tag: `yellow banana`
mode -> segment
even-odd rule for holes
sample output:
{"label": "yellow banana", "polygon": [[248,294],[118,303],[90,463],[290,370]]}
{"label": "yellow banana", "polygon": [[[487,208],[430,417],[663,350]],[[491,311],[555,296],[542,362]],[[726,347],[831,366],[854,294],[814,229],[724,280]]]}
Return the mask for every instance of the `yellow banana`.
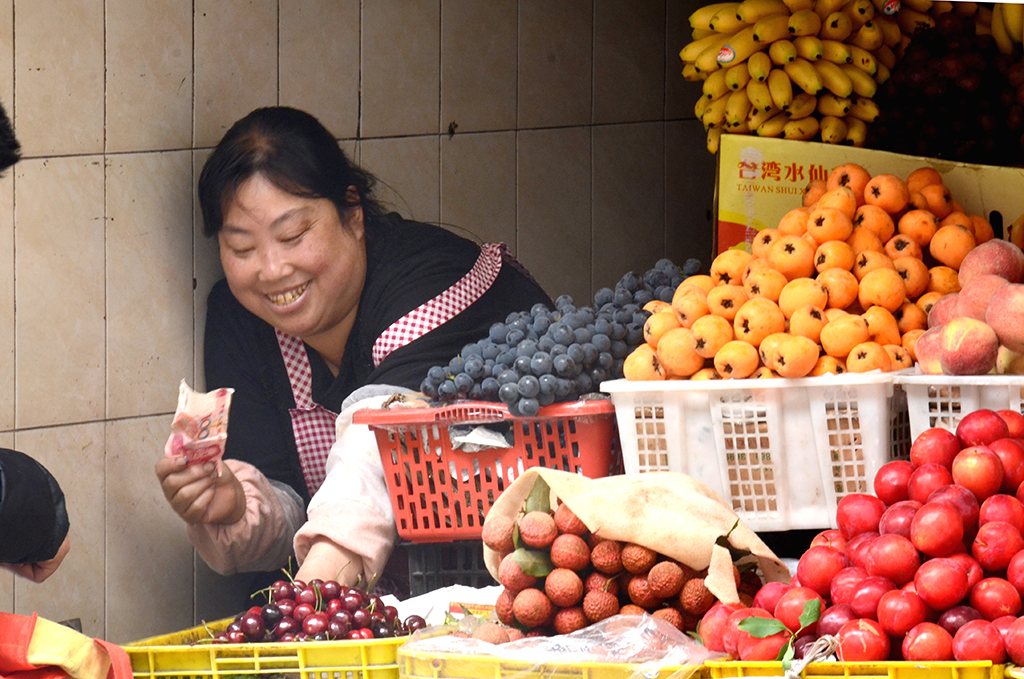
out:
{"label": "yellow banana", "polygon": [[869,123],[874,122],[879,115],[879,109],[878,105],[874,100],[863,97],[855,97],[852,101],[849,112],[849,115]]}
{"label": "yellow banana", "polygon": [[974,16],[977,14],[979,7],[978,3],[974,2],[961,1],[953,4],[953,8],[956,13],[962,16]]}
{"label": "yellow banana", "polygon": [[793,102],[785,111],[786,115],[791,119],[799,119],[807,117],[811,115],[816,111],[817,105],[817,97],[803,92],[794,96]]}
{"label": "yellow banana", "polygon": [[897,62],[897,58],[893,49],[886,45],[883,45],[872,52],[879,64],[884,64],[886,68],[890,69],[894,68]]}
{"label": "yellow banana", "polygon": [[1000,52],[1004,54],[1011,54],[1014,48],[1014,44],[1008,33],[1004,23],[1004,13],[996,6],[993,10],[992,15],[991,32],[994,39]]}
{"label": "yellow banana", "polygon": [[771,98],[775,106],[781,110],[785,109],[793,102],[793,94],[792,81],[782,68],[776,68],[770,72],[767,81]]}
{"label": "yellow banana", "polygon": [[812,115],[807,117],[788,121],[784,126],[783,133],[783,138],[791,140],[807,141],[813,138],[819,132],[819,121]]}
{"label": "yellow banana", "polygon": [[711,29],[718,32],[735,33],[748,25],[747,23],[739,19],[733,9],[726,7],[715,14],[710,23]]}
{"label": "yellow banana", "polygon": [[760,111],[764,111],[776,108],[771,95],[768,83],[752,80],[747,83],[746,88],[748,97],[752,106]]}
{"label": "yellow banana", "polygon": [[731,134],[750,134],[750,129],[746,120],[744,120],[738,125],[732,128],[722,130]]}
{"label": "yellow banana", "polygon": [[746,64],[750,78],[758,82],[765,82],[772,67],[771,59],[767,52],[763,51],[759,51],[751,55],[747,60]]}
{"label": "yellow banana", "polygon": [[826,143],[835,144],[841,143],[846,140],[847,130],[847,125],[841,118],[833,116],[826,116],[820,119],[820,130],[821,140]]}
{"label": "yellow banana", "polygon": [[725,74],[726,85],[729,89],[735,91],[744,87],[750,79],[746,64],[744,63],[721,69]]}
{"label": "yellow banana", "polygon": [[700,96],[697,100],[694,107],[694,112],[695,116],[698,120],[702,120],[705,112],[712,101],[712,100],[704,96]]}
{"label": "yellow banana", "polygon": [[877,12],[872,21],[878,24],[882,31],[883,37],[883,45],[892,48],[896,47],[900,42],[902,36],[902,32],[896,20],[891,17]]}
{"label": "yellow banana", "polygon": [[705,98],[711,100],[717,99],[727,93],[729,89],[726,79],[727,74],[725,70],[719,70],[712,73],[706,78],[702,84],[702,92]]}
{"label": "yellow banana", "polygon": [[695,66],[691,63],[685,63],[682,70],[683,79],[689,82],[697,82],[703,80],[702,75],[697,71]]}
{"label": "yellow banana", "polygon": [[717,45],[719,49],[730,36],[727,34],[716,33],[693,41],[683,47],[679,54],[680,60],[685,63],[693,63],[700,54],[707,48]]}
{"label": "yellow banana", "polygon": [[872,4],[873,4],[877,13],[883,13],[887,15],[893,14],[899,8],[892,9],[889,0],[872,0]]}
{"label": "yellow banana", "polygon": [[817,107],[817,113],[823,116],[831,116],[842,117],[848,114],[852,101],[848,98],[843,98],[839,97],[829,92],[821,94],[818,98]]}
{"label": "yellow banana", "polygon": [[798,56],[809,61],[817,61],[822,57],[824,50],[821,40],[814,36],[801,36],[794,39],[793,43],[796,48]]}
{"label": "yellow banana", "polygon": [[722,128],[711,128],[707,130],[706,141],[708,151],[715,156],[718,151],[722,132]]}
{"label": "yellow banana", "polygon": [[705,47],[693,61],[695,66],[699,72],[708,74],[720,68],[717,59],[719,54],[727,42],[732,38],[734,34],[719,34],[721,37]]}
{"label": "yellow banana", "polygon": [[835,12],[839,11],[846,0],[815,0],[814,10],[824,22],[828,16]]}
{"label": "yellow banana", "polygon": [[756,135],[764,137],[781,137],[783,133],[785,125],[790,122],[790,118],[783,112],[781,112],[763,122],[755,129]]}
{"label": "yellow banana", "polygon": [[933,6],[933,0],[901,0],[901,10],[905,7],[921,13],[927,13]]}
{"label": "yellow banana", "polygon": [[869,51],[874,50],[884,45],[884,35],[880,26],[873,21],[869,21],[864,24],[847,39],[850,43]]}
{"label": "yellow banana", "polygon": [[782,0],[742,0],[736,10],[737,17],[748,24],[752,24],[765,17],[774,14],[790,13],[789,9]]}
{"label": "yellow banana", "polygon": [[897,21],[903,33],[912,36],[921,31],[926,30],[935,26],[935,21],[929,14],[915,10],[904,3],[896,16]]}
{"label": "yellow banana", "polygon": [[852,59],[851,63],[865,71],[870,75],[873,76],[877,73],[878,63],[875,57],[872,53],[851,43],[848,47],[851,53]]}
{"label": "yellow banana", "polygon": [[843,5],[841,10],[850,17],[854,29],[858,28],[868,21],[874,16],[875,8],[870,0],[850,0]]}
{"label": "yellow banana", "polygon": [[935,16],[945,13],[953,12],[953,3],[949,0],[935,0],[928,11]]}
{"label": "yellow banana", "polygon": [[784,14],[776,14],[770,15],[761,19],[754,24],[754,28],[753,37],[754,41],[764,44],[770,43],[790,36],[789,29],[789,17],[791,16],[788,12]]}
{"label": "yellow banana", "polygon": [[822,40],[823,50],[822,59],[838,64],[847,64],[852,63],[853,57],[849,47],[844,43],[837,40]]}
{"label": "yellow banana", "polygon": [[751,26],[738,32],[728,41],[723,46],[716,59],[721,67],[735,66],[745,62],[749,56],[762,49],[764,45],[754,40],[752,35],[755,27]]}
{"label": "yellow banana", "polygon": [[810,36],[817,36],[822,24],[822,20],[812,9],[806,9],[789,15],[788,24],[788,31],[791,37]]}
{"label": "yellow banana", "polygon": [[812,9],[814,4],[814,0],[783,0],[791,13],[796,13],[800,11]]}
{"label": "yellow banana", "polygon": [[710,29],[710,22],[717,12],[726,7],[732,6],[734,13],[740,2],[723,2],[706,5],[695,10],[689,17],[689,24],[692,29]]}
{"label": "yellow banana", "polygon": [[796,48],[792,41],[788,40],[779,40],[772,43],[769,47],[768,53],[772,62],[777,65],[782,66],[794,60],[797,56]]}
{"label": "yellow banana", "polygon": [[843,12],[837,11],[827,16],[824,20],[818,35],[822,40],[832,40],[843,41],[847,39],[853,31],[853,24],[848,15]]}
{"label": "yellow banana", "polygon": [[785,64],[783,68],[794,84],[808,94],[816,95],[824,86],[820,75],[812,63],[799,57],[789,63]]}
{"label": "yellow banana", "polygon": [[751,103],[746,88],[742,88],[729,94],[725,114],[725,121],[726,129],[730,131],[744,123],[750,111]]}
{"label": "yellow banana", "polygon": [[748,116],[747,123],[748,130],[755,131],[765,122],[779,113],[779,109],[772,104],[768,109],[758,110],[752,107],[751,112]]}
{"label": "yellow banana", "polygon": [[850,97],[853,93],[853,84],[851,78],[836,64],[826,61],[813,62],[814,67],[818,72],[825,89],[840,97]]}
{"label": "yellow banana", "polygon": [[702,122],[706,130],[722,126],[725,121],[725,115],[726,109],[730,95],[724,95],[710,102],[703,114]]}
{"label": "yellow banana", "polygon": [[1024,22],[1024,5],[1016,3],[1004,2],[996,5],[1003,14],[1003,24],[1009,37],[1016,43],[1024,42],[1024,34],[1022,34],[1022,22]]}
{"label": "yellow banana", "polygon": [[878,86],[886,82],[890,77],[890,70],[883,62],[877,62],[877,70],[874,79]]}
{"label": "yellow banana", "polygon": [[706,37],[715,33],[715,31],[708,29],[693,29],[691,32],[691,39],[694,40],[700,39]]}
{"label": "yellow banana", "polygon": [[851,82],[852,88],[852,92],[858,96],[873,98],[876,92],[878,84],[876,80],[860,69],[850,64],[843,64],[838,66]]}
{"label": "yellow banana", "polygon": [[846,123],[847,129],[847,135],[844,144],[851,145],[855,147],[864,147],[868,131],[867,124],[863,121],[850,115],[842,119]]}

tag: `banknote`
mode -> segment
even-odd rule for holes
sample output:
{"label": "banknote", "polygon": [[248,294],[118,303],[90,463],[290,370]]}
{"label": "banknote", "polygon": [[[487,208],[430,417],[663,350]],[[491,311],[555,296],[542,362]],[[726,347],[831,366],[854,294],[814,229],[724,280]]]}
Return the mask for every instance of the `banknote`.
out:
{"label": "banknote", "polygon": [[212,460],[218,463],[223,455],[227,436],[228,418],[233,389],[222,388],[209,392],[196,392],[182,379],[179,389],[179,397],[171,428],[171,433],[165,446],[165,454],[169,457],[184,455],[190,465]]}

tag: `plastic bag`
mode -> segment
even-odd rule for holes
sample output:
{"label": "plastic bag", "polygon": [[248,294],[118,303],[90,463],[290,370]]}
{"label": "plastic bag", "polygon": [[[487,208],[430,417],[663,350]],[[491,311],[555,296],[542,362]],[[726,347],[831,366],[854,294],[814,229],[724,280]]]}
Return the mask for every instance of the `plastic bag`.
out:
{"label": "plastic bag", "polygon": [[616,615],[567,635],[525,638],[499,645],[451,634],[437,636],[436,628],[415,634],[402,648],[402,653],[414,656],[436,654],[460,656],[460,662],[467,661],[466,656],[476,657],[485,662],[490,657],[501,663],[502,679],[534,679],[538,676],[568,675],[590,673],[582,664],[593,663],[622,665],[621,679],[686,679],[699,670],[708,658],[727,658],[724,654],[708,651],[705,647],[670,624],[648,614],[640,615]]}

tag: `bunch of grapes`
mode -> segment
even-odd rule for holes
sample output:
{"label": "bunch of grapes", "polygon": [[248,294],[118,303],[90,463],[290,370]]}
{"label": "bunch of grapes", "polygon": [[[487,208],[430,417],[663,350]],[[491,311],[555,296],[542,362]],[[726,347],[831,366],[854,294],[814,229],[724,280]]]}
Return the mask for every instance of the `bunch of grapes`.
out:
{"label": "bunch of grapes", "polygon": [[467,345],[447,365],[431,367],[420,388],[430,398],[446,403],[461,399],[503,402],[514,416],[536,416],[541,406],[578,399],[581,395],[596,391],[603,380],[621,378],[624,358],[643,341],[643,326],[650,313],[642,308],[654,299],[670,303],[675,290],[686,278],[701,271],[701,261],[690,258],[681,269],[668,259],[659,260],[654,268],[639,277],[633,272],[626,273],[613,288],[603,288],[595,294],[593,306],[577,306],[569,295],[558,296],[553,310],[539,303],[527,311],[511,313],[504,321],[492,325],[486,338]]}
{"label": "bunch of grapes", "polygon": [[403,620],[399,619],[397,609],[391,606],[385,606],[379,597],[369,595],[361,589],[345,587],[337,582],[315,579],[307,583],[297,580],[278,580],[266,591],[268,602],[261,606],[254,606],[242,613],[222,632],[212,638],[212,643],[246,643],[318,641],[352,639],[365,640],[407,635],[427,625],[421,616],[413,615]]}

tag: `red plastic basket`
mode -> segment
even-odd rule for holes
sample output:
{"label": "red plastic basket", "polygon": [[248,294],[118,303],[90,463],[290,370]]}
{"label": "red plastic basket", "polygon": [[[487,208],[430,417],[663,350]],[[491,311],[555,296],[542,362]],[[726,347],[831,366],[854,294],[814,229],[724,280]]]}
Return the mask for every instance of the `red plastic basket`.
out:
{"label": "red plastic basket", "polygon": [[[487,402],[465,402],[437,408],[369,409],[354,412],[353,423],[370,425],[376,436],[400,539],[422,543],[480,538],[484,517],[500,493],[525,470],[537,466],[578,473],[594,479],[615,473],[619,459],[615,442],[615,408],[608,399],[549,405],[533,417],[514,417],[504,405]],[[496,423],[509,422],[514,440],[513,447],[486,449],[473,453],[453,449],[448,432],[451,425]]]}

